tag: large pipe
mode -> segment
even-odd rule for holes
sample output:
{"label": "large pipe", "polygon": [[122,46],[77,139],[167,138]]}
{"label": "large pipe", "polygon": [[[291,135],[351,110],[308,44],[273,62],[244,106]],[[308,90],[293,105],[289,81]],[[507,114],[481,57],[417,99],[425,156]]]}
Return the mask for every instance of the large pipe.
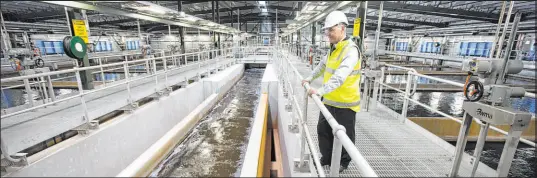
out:
{"label": "large pipe", "polygon": [[[459,30],[490,30],[490,27],[494,27],[498,25],[494,24],[483,24],[481,25],[466,26],[462,26],[443,28],[423,29],[407,31],[404,31],[394,32],[394,34],[409,33],[421,33],[428,32],[426,33],[435,32],[441,32]],[[525,22],[520,22],[519,24],[522,28],[522,26],[530,28],[535,27],[536,23],[531,21],[527,21]],[[501,27],[505,26],[503,23]],[[526,25],[528,26],[523,26]]]}
{"label": "large pipe", "polygon": [[[42,23],[31,23],[21,22],[9,21],[5,21],[5,25],[8,27],[23,28],[42,27],[53,28],[64,29],[65,31],[65,26],[62,26],[62,24],[58,24]],[[92,27],[92,30],[110,31],[121,32],[132,32],[132,31],[117,29],[105,29],[97,27]]]}

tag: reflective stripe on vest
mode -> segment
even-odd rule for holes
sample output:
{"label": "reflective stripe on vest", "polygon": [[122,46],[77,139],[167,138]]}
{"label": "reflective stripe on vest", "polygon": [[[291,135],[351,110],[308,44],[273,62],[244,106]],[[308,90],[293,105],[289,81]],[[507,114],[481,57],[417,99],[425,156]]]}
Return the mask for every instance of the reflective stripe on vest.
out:
{"label": "reflective stripe on vest", "polygon": [[[356,75],[361,74],[361,70],[354,70],[348,75]],[[327,72],[333,75],[335,72],[335,70],[331,68],[327,68],[326,67],[325,72]]]}
{"label": "reflective stripe on vest", "polygon": [[323,97],[323,102],[326,104],[338,107],[343,107],[345,108],[358,106],[360,105],[360,101],[350,103],[346,103],[334,101],[324,98]]}

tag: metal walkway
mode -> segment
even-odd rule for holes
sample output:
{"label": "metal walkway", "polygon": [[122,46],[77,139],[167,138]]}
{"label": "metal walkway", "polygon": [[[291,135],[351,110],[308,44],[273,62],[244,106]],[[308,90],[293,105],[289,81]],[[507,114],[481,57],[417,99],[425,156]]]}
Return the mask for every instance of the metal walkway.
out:
{"label": "metal walkway", "polygon": [[[454,156],[454,152],[445,149],[452,145],[446,146],[447,143],[439,138],[431,139],[431,135],[427,136],[422,132],[429,132],[424,129],[420,131],[402,122],[397,117],[401,115],[393,111],[383,105],[377,101],[377,108],[370,108],[368,112],[362,111],[357,113],[356,120],[356,140],[355,144],[360,152],[367,160],[378,176],[385,177],[397,177],[402,176],[407,177],[445,177],[449,174],[452,164],[452,159]],[[311,98],[308,102],[307,124],[314,141],[318,146],[317,133],[317,123],[320,111]],[[294,65],[302,76],[305,77],[310,76],[311,68],[302,63],[295,55],[289,55],[289,59]],[[354,177],[361,176],[355,164],[351,161],[349,168],[340,174],[341,177]],[[479,177],[487,176],[492,176],[495,171],[482,163],[480,163],[476,176]],[[462,176],[470,174],[471,168],[462,164],[459,173]],[[295,91],[299,96],[296,98],[302,98],[304,91],[299,84],[292,84],[297,86]],[[313,87],[317,88],[321,86],[321,77],[311,83]],[[327,176],[330,171],[330,167],[324,166],[325,172]],[[302,100],[297,101],[302,105]],[[321,153],[315,153],[320,156]],[[412,122],[408,120],[405,122]]]}

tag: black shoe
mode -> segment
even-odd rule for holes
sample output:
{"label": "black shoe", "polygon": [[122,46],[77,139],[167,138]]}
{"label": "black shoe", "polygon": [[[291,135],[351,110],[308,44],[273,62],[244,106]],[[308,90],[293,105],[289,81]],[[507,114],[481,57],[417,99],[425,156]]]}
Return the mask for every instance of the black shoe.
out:
{"label": "black shoe", "polygon": [[348,168],[346,167],[348,166],[341,166],[339,169],[339,173],[341,173]]}
{"label": "black shoe", "polygon": [[327,161],[322,158],[321,157],[320,162],[321,166],[325,166],[326,165],[330,166],[331,165],[331,161]]}

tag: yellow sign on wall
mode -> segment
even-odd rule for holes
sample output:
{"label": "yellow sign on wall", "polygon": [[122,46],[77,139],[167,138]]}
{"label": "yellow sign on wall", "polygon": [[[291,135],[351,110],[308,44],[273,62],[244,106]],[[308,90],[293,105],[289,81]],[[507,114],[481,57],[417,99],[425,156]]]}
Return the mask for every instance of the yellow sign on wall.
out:
{"label": "yellow sign on wall", "polygon": [[353,36],[358,36],[360,31],[360,26],[361,18],[356,18],[354,21]]}
{"label": "yellow sign on wall", "polygon": [[82,20],[73,19],[72,22],[74,34],[76,36],[78,36],[82,38],[87,45],[88,42],[88,36],[86,27],[85,22],[86,21]]}

